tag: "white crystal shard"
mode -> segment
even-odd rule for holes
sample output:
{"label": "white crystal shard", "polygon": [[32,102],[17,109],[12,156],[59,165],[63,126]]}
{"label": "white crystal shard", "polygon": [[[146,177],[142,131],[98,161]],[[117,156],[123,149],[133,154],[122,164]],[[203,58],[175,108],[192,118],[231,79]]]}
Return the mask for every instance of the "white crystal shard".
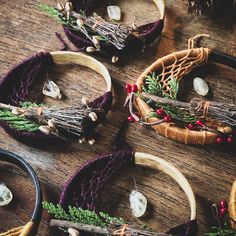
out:
{"label": "white crystal shard", "polygon": [[50,80],[49,80],[44,84],[43,89],[42,91],[44,95],[51,97],[55,99],[61,99],[62,97],[60,90],[57,84],[54,82]]}
{"label": "white crystal shard", "polygon": [[135,217],[140,217],[144,216],[147,208],[147,200],[145,196],[141,193],[135,190],[133,190],[130,195],[129,197],[130,205],[132,212]]}
{"label": "white crystal shard", "polygon": [[209,87],[207,83],[202,79],[200,77],[196,77],[195,79],[194,77],[193,84],[194,89],[196,92],[197,93],[202,96],[206,96],[207,95],[209,91]]}
{"label": "white crystal shard", "polygon": [[121,11],[119,7],[114,5],[110,5],[112,6],[107,6],[107,13],[110,19],[111,20],[120,21],[121,19]]}
{"label": "white crystal shard", "polygon": [[12,201],[13,197],[13,196],[11,192],[7,186],[3,183],[0,182],[0,206],[5,206],[7,205]]}

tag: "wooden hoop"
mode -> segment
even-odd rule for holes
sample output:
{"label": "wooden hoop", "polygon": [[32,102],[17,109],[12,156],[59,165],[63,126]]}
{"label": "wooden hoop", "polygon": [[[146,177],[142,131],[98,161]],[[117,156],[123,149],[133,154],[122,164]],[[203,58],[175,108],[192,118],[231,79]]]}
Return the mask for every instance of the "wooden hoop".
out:
{"label": "wooden hoop", "polygon": [[165,173],[171,177],[180,185],[182,189],[185,193],[187,195],[190,206],[191,211],[191,215],[190,220],[195,220],[197,215],[196,208],[196,202],[194,194],[192,189],[189,183],[182,173],[175,167],[170,163],[164,160],[159,157],[149,154],[139,152],[135,152],[134,156],[135,162],[135,164],[139,165],[146,166],[157,169]]}
{"label": "wooden hoop", "polygon": [[[139,92],[142,92],[142,87],[144,83],[146,76],[155,70],[159,69],[161,74],[163,65],[168,66],[174,64],[176,60],[188,56],[198,59],[188,67],[178,71],[176,80],[180,80],[189,73],[195,68],[207,63],[208,62],[208,58],[211,53],[211,49],[205,48],[194,48],[172,53],[164,57],[160,58],[147,68],[145,70],[139,77],[136,83],[138,87]],[[188,144],[199,144],[201,145],[214,143],[217,136],[217,134],[212,132],[206,131],[198,131],[190,130],[187,128],[183,128],[176,126],[172,123],[162,123],[157,125],[152,126],[158,133],[167,138],[180,142]],[[135,104],[137,108],[143,117],[147,117],[153,109],[146,104],[141,98],[137,96],[135,100]],[[226,125],[220,124],[218,130],[226,134],[228,133],[232,133],[232,128]],[[156,122],[160,119],[153,117],[146,120],[150,123]],[[202,57],[197,58],[200,54]],[[170,72],[170,76],[172,75]]]}
{"label": "wooden hoop", "polygon": [[89,56],[82,53],[74,52],[70,52],[56,51],[54,52],[50,52],[51,55],[53,59],[54,63],[59,64],[64,63],[62,64],[68,63],[72,63],[77,64],[82,66],[87,67],[95,71],[101,75],[104,79],[106,83],[107,89],[106,87],[106,92],[107,92],[111,91],[112,87],[112,84],[110,75],[108,71],[104,65],[100,62],[92,57]]}
{"label": "wooden hoop", "polygon": [[153,0],[153,1],[156,5],[160,12],[160,19],[163,20],[164,20],[165,14],[165,5],[164,0]]}

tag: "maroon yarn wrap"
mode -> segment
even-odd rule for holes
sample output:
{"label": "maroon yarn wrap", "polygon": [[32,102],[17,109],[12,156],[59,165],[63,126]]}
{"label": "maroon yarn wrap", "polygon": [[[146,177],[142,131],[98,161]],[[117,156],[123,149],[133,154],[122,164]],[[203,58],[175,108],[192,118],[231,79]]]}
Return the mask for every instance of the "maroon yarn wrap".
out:
{"label": "maroon yarn wrap", "polygon": [[[46,75],[50,67],[54,64],[52,56],[49,52],[40,52],[29,58],[25,60],[11,69],[5,76],[0,79],[0,102],[3,103],[18,106],[20,105],[20,102],[28,101],[28,95],[30,90],[34,83],[40,82],[42,78]],[[10,126],[6,121],[0,121],[0,125],[4,128],[4,130],[15,138],[23,142],[30,144],[41,144],[62,141],[55,136],[51,135],[46,135],[39,131],[33,132],[19,131]],[[104,109],[104,116],[98,117],[98,121],[93,128],[99,124],[104,118],[107,112],[110,110],[112,102],[112,92],[106,92],[105,94],[99,97],[89,104],[91,108],[97,108]]]}
{"label": "maroon yarn wrap", "polygon": [[[75,172],[75,173],[66,183],[63,190],[61,195],[59,204],[66,208],[69,206],[79,207],[90,210],[96,211],[96,202],[99,196],[99,195],[107,181],[116,173],[121,172],[123,168],[131,168],[134,164],[134,152],[131,148],[127,147],[126,142],[123,140],[120,144],[124,144],[126,147],[122,149],[118,149],[120,148],[119,142],[115,145],[119,148],[109,154],[101,155],[90,161],[85,164]],[[196,235],[197,229],[197,224],[196,220],[192,220],[168,230],[167,234],[170,234],[174,236],[192,236]],[[116,141],[122,141],[119,137]]]}
{"label": "maroon yarn wrap", "polygon": [[[128,40],[128,44],[124,50],[118,50],[112,45],[108,43],[100,43],[101,48],[107,53],[112,56],[115,55],[119,56],[120,55],[124,55],[131,52],[138,52],[142,51],[144,47],[145,47],[151,43],[160,36],[164,26],[164,21],[161,19],[157,20],[157,21],[143,25],[138,27],[139,37],[132,37]],[[78,50],[85,50],[89,46],[93,46],[93,43],[89,40],[80,32],[74,31],[65,26],[64,27],[64,31],[69,40],[75,45]],[[96,7],[101,1],[87,0],[78,1],[76,0],[72,0],[73,9],[77,12],[83,10],[88,16],[94,11]]]}
{"label": "maroon yarn wrap", "polygon": [[105,183],[116,173],[122,168],[131,166],[133,163],[133,150],[129,149],[124,149],[109,154],[105,154],[98,157],[88,162],[79,169],[75,173],[67,182],[64,187],[63,191],[60,198],[60,204],[65,208],[69,206],[69,205],[86,209],[96,211],[96,201]]}

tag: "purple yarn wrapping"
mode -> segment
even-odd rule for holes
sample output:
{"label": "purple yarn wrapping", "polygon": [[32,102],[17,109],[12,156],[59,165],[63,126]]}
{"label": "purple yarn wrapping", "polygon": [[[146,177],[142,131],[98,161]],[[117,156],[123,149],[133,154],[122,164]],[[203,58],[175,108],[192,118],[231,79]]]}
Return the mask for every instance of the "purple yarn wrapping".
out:
{"label": "purple yarn wrapping", "polygon": [[[61,194],[59,204],[65,208],[69,206],[79,207],[85,209],[93,211],[97,210],[96,206],[96,202],[104,186],[109,179],[115,174],[123,170],[121,168],[130,167],[134,164],[134,151],[123,141],[120,143],[125,144],[125,149],[117,149],[113,152],[109,154],[102,155],[88,162],[78,169],[72,177],[67,181]],[[177,226],[167,231],[167,234],[170,234],[174,236],[195,236],[198,228],[196,220],[190,220],[183,224]],[[119,142],[123,139],[118,137],[116,140]],[[119,143],[116,143],[116,147],[120,147]]]}
{"label": "purple yarn wrapping", "polygon": [[[51,54],[48,52],[41,52],[25,60],[11,69],[5,76],[0,79],[0,102],[3,103],[18,106],[20,105],[20,102],[28,101],[28,95],[30,90],[34,83],[39,82],[46,74],[51,66],[53,65],[53,60]],[[6,121],[0,121],[0,125],[4,128],[5,131],[15,138],[23,142],[34,145],[35,144],[44,144],[57,142],[62,141],[55,136],[51,135],[46,135],[39,131],[33,132],[19,131],[10,126]],[[93,129],[104,119],[106,114],[110,110],[112,102],[112,92],[106,92],[105,94],[99,97],[89,104],[93,108],[99,108],[104,109],[105,114],[101,117],[98,117],[98,121],[94,125]]]}
{"label": "purple yarn wrapping", "polygon": [[[100,43],[101,48],[105,51],[110,55],[123,55],[127,54],[131,52],[140,52],[143,48],[151,43],[160,36],[164,26],[164,22],[162,19],[154,22],[143,25],[138,28],[139,37],[133,37],[128,44],[124,50],[117,50],[114,46],[107,43]],[[93,43],[89,40],[81,33],[70,29],[64,26],[64,31],[69,40],[75,45],[78,50],[85,50],[89,46],[93,46]],[[96,7],[101,1],[89,0],[81,0],[83,1],[72,0],[73,9],[77,12],[83,10],[88,16],[94,11]]]}
{"label": "purple yarn wrapping", "polygon": [[96,212],[96,201],[105,183],[116,173],[122,168],[126,166],[128,167],[133,164],[133,153],[134,153],[132,149],[124,149],[108,154],[102,155],[88,162],[79,169],[75,173],[67,182],[64,187],[63,191],[60,198],[60,204],[64,207],[73,206],[91,210]]}
{"label": "purple yarn wrapping", "polygon": [[195,236],[197,234],[198,228],[197,221],[195,220],[191,220],[187,222],[183,224],[182,224],[170,229],[168,232],[167,230],[167,234],[170,234],[174,236]]}

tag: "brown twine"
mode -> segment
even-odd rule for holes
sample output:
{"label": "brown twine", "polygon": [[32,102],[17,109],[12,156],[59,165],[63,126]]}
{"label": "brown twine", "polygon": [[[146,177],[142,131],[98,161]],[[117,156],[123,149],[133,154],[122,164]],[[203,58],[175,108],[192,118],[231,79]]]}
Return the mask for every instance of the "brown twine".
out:
{"label": "brown twine", "polygon": [[129,236],[125,234],[125,231],[128,226],[127,224],[124,224],[122,228],[118,230],[115,230],[113,233],[113,235],[125,236]]}
{"label": "brown twine", "polygon": [[198,111],[196,112],[201,112],[202,109],[203,117],[207,117],[209,109],[209,107],[211,103],[208,101],[200,101],[197,105],[196,110]]}

